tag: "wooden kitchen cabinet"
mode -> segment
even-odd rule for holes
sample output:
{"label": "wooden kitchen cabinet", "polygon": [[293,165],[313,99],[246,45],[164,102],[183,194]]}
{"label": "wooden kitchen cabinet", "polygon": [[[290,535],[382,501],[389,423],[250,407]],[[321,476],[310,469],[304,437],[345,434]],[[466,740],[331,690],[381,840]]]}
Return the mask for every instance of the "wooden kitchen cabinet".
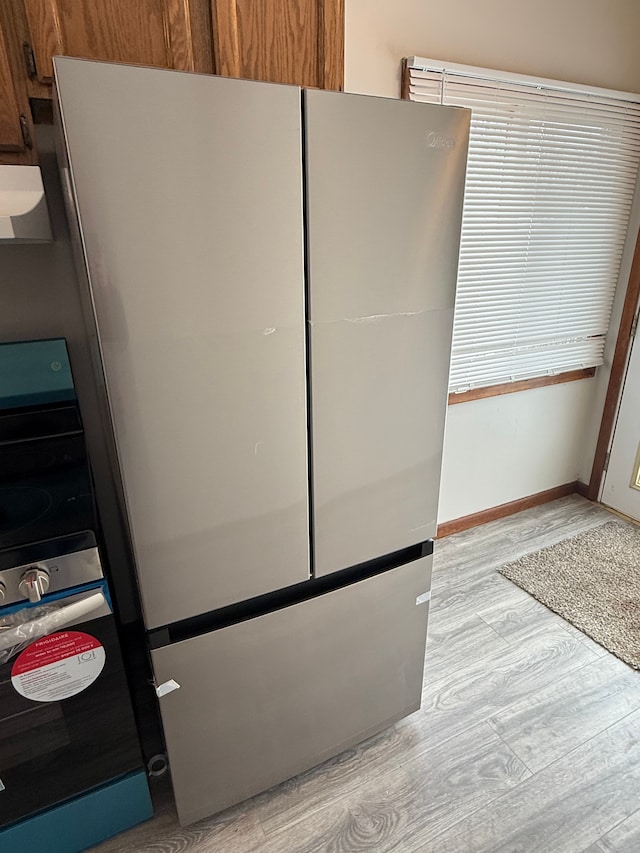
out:
{"label": "wooden kitchen cabinet", "polygon": [[33,132],[26,81],[23,71],[13,18],[10,14],[8,5],[0,16],[0,164],[20,164],[28,165],[35,162],[35,154],[32,147]]}
{"label": "wooden kitchen cabinet", "polygon": [[70,56],[154,66],[190,71],[213,72],[211,17],[208,0],[23,0],[32,54],[31,77],[44,84],[50,84],[53,76],[52,57],[58,54]]}
{"label": "wooden kitchen cabinet", "polygon": [[35,152],[29,147],[33,134],[32,111],[38,121],[51,121],[52,56],[62,55],[121,62],[339,90],[343,87],[344,0],[0,0],[0,163],[35,163]]}
{"label": "wooden kitchen cabinet", "polygon": [[195,71],[333,89],[343,88],[344,0],[134,0],[23,0],[33,56],[32,77],[47,85],[52,79],[52,56],[59,54]]}
{"label": "wooden kitchen cabinet", "polygon": [[297,84],[303,86],[340,90],[343,86],[344,22],[344,0],[211,0],[214,34],[215,67],[217,73],[228,76]]}

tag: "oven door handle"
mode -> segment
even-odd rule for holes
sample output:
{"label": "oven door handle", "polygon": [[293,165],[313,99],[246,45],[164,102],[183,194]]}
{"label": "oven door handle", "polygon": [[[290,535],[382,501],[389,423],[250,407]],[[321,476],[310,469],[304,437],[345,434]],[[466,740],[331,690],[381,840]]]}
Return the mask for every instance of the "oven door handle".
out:
{"label": "oven door handle", "polygon": [[25,640],[34,641],[73,623],[105,605],[109,606],[102,591],[97,591],[87,597],[73,602],[39,618],[21,624],[0,633],[0,652],[25,642]]}

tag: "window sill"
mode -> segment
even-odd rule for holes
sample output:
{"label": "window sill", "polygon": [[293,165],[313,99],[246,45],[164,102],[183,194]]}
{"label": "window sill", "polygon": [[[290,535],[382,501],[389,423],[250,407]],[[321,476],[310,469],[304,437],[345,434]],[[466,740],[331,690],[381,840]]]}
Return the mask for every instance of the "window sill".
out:
{"label": "window sill", "polygon": [[514,382],[481,387],[458,393],[450,393],[448,397],[448,404],[452,405],[465,402],[529,390],[537,388],[585,379],[595,376],[595,368],[585,368],[549,376],[545,376]]}

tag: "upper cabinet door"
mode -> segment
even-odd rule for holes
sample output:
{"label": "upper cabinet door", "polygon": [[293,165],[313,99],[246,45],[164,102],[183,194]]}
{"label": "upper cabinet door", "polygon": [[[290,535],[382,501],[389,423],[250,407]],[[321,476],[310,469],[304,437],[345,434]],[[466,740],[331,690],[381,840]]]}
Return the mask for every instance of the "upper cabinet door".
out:
{"label": "upper cabinet door", "polygon": [[32,130],[31,117],[25,79],[20,64],[23,58],[19,55],[18,42],[12,11],[12,7],[8,5],[5,13],[0,18],[0,164],[28,164],[34,161],[32,149]]}
{"label": "upper cabinet door", "polygon": [[302,86],[341,90],[343,85],[344,23],[344,0],[212,0],[215,60],[216,71],[220,75],[295,84]]}
{"label": "upper cabinet door", "polygon": [[24,0],[38,80],[43,83],[51,83],[53,75],[52,56],[59,55],[131,63],[192,71],[213,72],[210,11],[207,0],[95,0]]}
{"label": "upper cabinet door", "polygon": [[24,142],[21,130],[21,111],[17,92],[14,85],[8,39],[3,20],[0,23],[0,151],[21,151],[24,147]]}
{"label": "upper cabinet door", "polygon": [[308,90],[305,94],[309,299],[315,573],[320,576],[430,539],[435,534],[470,111],[395,100]]}

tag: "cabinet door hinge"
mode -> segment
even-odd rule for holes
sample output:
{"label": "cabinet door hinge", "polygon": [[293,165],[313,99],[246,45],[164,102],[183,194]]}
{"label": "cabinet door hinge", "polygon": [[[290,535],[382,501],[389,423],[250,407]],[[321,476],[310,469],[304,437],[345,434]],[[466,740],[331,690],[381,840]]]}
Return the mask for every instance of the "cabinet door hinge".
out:
{"label": "cabinet door hinge", "polygon": [[603,468],[603,472],[607,472],[608,470],[610,459],[611,453],[610,449],[606,454],[605,456]]}
{"label": "cabinet door hinge", "polygon": [[33,146],[29,124],[24,114],[20,114],[20,125],[24,146],[30,150]]}
{"label": "cabinet door hinge", "polygon": [[31,45],[26,40],[23,44],[23,53],[28,77],[32,80],[37,78],[37,70],[34,53]]}

